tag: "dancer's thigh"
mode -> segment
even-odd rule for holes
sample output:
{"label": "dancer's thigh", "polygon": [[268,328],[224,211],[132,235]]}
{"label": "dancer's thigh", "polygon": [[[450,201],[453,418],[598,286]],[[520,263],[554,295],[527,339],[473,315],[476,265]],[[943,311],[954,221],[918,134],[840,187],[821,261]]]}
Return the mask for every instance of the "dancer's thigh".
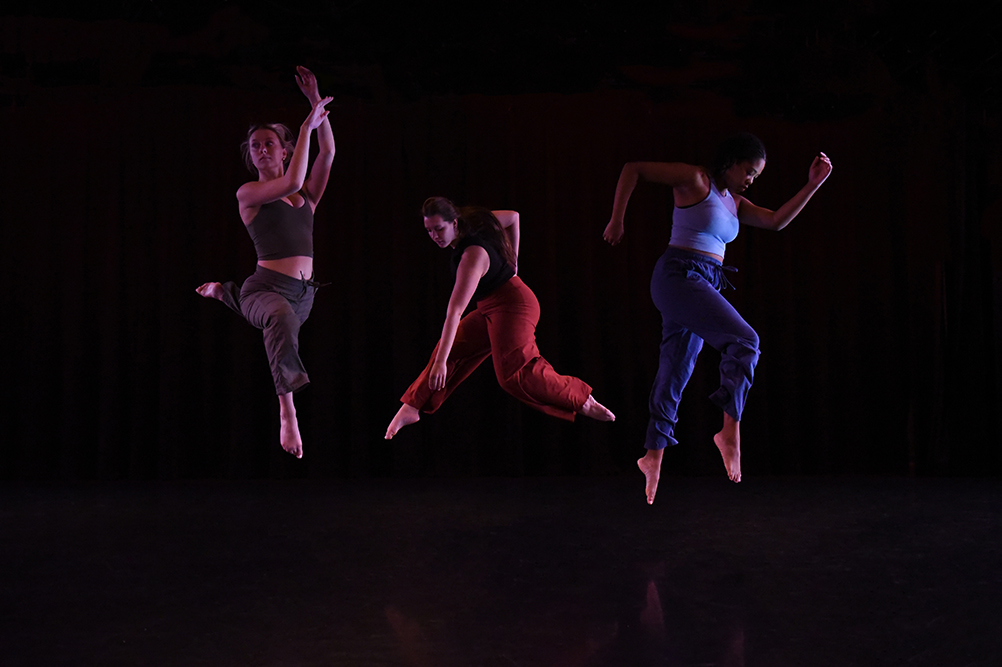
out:
{"label": "dancer's thigh", "polygon": [[757,339],[754,331],[727,300],[702,277],[673,276],[664,281],[654,297],[655,303],[662,315],[664,331],[666,335],[679,330],[690,331],[717,349],[735,338]]}

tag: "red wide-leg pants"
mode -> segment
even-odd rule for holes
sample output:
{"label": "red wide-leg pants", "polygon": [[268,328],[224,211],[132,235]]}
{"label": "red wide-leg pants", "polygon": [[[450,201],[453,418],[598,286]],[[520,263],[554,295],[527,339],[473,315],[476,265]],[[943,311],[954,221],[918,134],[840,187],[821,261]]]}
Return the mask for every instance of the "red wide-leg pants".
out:
{"label": "red wide-leg pants", "polygon": [[447,365],[446,386],[438,391],[429,390],[428,379],[438,348],[433,352],[427,366],[402,397],[400,401],[427,413],[434,413],[454,390],[489,356],[493,357],[495,372],[501,386],[505,391],[526,404],[549,415],[572,421],[592,391],[589,385],[575,377],[559,375],[546,360],[541,357],[535,342],[535,328],[541,313],[535,295],[516,275],[499,289],[478,302],[475,309],[461,319]]}

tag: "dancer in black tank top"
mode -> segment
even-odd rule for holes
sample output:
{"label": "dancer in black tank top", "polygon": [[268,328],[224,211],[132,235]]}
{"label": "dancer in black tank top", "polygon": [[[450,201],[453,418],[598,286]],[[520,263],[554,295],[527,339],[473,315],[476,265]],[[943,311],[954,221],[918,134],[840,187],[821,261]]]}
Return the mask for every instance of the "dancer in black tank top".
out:
{"label": "dancer in black tank top", "polygon": [[[486,359],[491,356],[498,382],[504,390],[527,405],[554,417],[572,421],[578,413],[602,421],[614,421],[614,414],[593,398],[590,385],[575,377],[559,375],[539,353],[535,340],[535,328],[539,318],[539,305],[535,296],[516,274],[519,238],[519,214],[514,211],[494,211],[472,207],[460,209],[444,197],[431,197],[422,206],[425,228],[434,242],[441,247],[453,247],[454,285],[440,339],[426,367],[401,398],[402,405],[388,426],[384,437],[391,440],[402,427],[418,422],[421,412],[434,413],[454,390]],[[470,313],[462,315],[472,301],[476,305]]]}
{"label": "dancer in black tank top", "polygon": [[[298,67],[297,84],[313,106],[294,143],[290,130],[280,123],[251,126],[242,148],[246,165],[258,178],[241,186],[236,193],[241,217],[254,243],[258,258],[257,269],[238,290],[234,283],[207,282],[195,290],[201,295],[217,299],[245,317],[247,321],[264,332],[264,341],[279,401],[281,422],[280,443],[284,449],[298,458],[302,457],[303,445],[292,395],[310,382],[298,353],[298,332],[309,315],[318,283],[313,282],[313,213],[326,188],[335,151],[333,135],[325,107],[333,98],[320,98],[314,75],[306,68]],[[316,129],[319,152],[308,177],[307,171],[311,134]]]}

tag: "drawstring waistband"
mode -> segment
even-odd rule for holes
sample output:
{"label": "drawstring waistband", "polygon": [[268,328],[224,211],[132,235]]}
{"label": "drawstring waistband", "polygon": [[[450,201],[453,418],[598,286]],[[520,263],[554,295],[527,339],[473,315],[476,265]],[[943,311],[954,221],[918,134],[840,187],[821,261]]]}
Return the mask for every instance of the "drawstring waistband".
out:
{"label": "drawstring waistband", "polygon": [[303,284],[303,293],[307,292],[306,291],[307,287],[312,287],[316,289],[323,287],[329,286],[333,283],[322,283],[313,279],[313,275],[312,273],[311,278],[307,279],[302,271],[300,272],[301,280]]}
{"label": "drawstring waistband", "polygon": [[675,263],[686,270],[692,270],[702,274],[702,276],[718,290],[728,289],[736,289],[727,277],[726,273],[736,273],[738,269],[732,266],[726,266],[714,258],[708,257],[691,251],[669,247],[664,256],[672,263]]}
{"label": "drawstring waistband", "polygon": [[714,271],[715,281],[718,285],[718,289],[722,290],[727,288],[732,289],[736,289],[727,277],[725,272],[731,272],[735,273],[739,270],[734,266],[714,265]]}

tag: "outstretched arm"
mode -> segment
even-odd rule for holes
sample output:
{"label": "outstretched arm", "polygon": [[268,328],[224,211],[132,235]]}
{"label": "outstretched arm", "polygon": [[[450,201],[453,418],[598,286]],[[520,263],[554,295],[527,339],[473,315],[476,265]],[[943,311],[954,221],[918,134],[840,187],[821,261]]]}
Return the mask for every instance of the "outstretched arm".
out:
{"label": "outstretched arm", "polygon": [[429,388],[435,391],[445,388],[446,376],[446,363],[452,348],[461,318],[473,295],[480,280],[489,269],[490,261],[487,252],[479,246],[471,246],[465,250],[458,266],[456,280],[448,306],[447,313],[434,362],[429,377]]}
{"label": "outstretched arm", "polygon": [[325,120],[328,113],[324,106],[333,99],[328,97],[317,101],[301,126],[296,146],[288,168],[280,178],[264,181],[250,181],[239,188],[237,194],[240,210],[256,207],[282,198],[297,192],[303,188],[306,174],[311,132]]}
{"label": "outstretched arm", "polygon": [[[325,116],[317,129],[317,140],[319,151],[312,168],[303,188],[314,210],[324,192],[328,182],[335,151],[335,146],[333,134],[329,119]],[[296,80],[299,87],[311,104],[315,106],[320,99],[316,78],[310,70],[298,65]]]}
{"label": "outstretched arm", "polygon": [[823,153],[819,153],[810,166],[807,184],[788,201],[775,211],[756,206],[743,197],[738,196],[734,197],[738,203],[738,215],[740,223],[755,227],[779,231],[791,222],[799,213],[832,171],[832,166],[828,157]]}
{"label": "outstretched arm", "polygon": [[625,232],[624,219],[626,208],[633,191],[641,178],[647,181],[666,184],[673,188],[676,200],[690,198],[701,190],[709,187],[705,175],[699,167],[682,163],[644,162],[631,162],[624,165],[616,188],[611,219],[606,228],[603,235],[604,240],[614,246],[620,242]]}
{"label": "outstretched arm", "polygon": [[519,243],[520,237],[519,222],[520,220],[518,211],[504,210],[491,211],[499,221],[512,246],[515,253],[517,263],[519,251]]}

